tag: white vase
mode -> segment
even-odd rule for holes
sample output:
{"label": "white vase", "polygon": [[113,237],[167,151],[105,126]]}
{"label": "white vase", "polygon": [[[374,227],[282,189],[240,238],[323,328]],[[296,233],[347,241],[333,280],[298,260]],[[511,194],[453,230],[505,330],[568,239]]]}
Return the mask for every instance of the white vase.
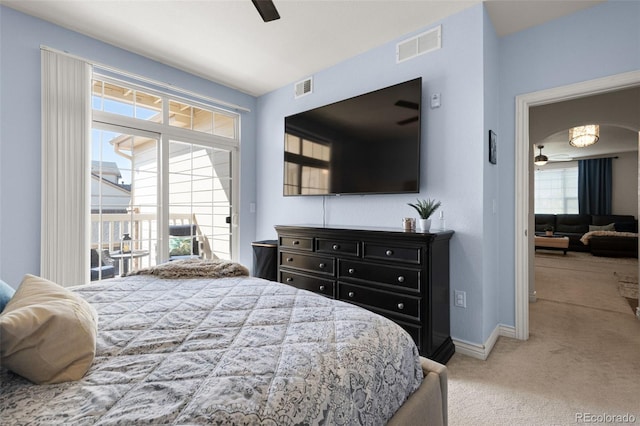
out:
{"label": "white vase", "polygon": [[421,219],[423,218],[419,219],[419,226],[421,231],[424,232],[428,232],[430,229],[431,223],[431,219]]}

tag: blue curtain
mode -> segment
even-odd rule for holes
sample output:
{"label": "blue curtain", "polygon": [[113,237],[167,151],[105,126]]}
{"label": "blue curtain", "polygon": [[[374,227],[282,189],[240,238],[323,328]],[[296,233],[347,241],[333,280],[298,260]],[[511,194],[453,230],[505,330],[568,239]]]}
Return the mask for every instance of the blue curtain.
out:
{"label": "blue curtain", "polygon": [[578,191],[579,213],[582,214],[607,215],[611,215],[612,185],[612,158],[597,159],[579,160],[578,169]]}

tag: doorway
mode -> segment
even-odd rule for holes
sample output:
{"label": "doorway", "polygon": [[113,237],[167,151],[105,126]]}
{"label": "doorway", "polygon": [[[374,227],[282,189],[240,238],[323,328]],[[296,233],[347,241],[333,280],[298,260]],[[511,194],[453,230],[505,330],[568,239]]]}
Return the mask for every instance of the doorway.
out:
{"label": "doorway", "polygon": [[[533,240],[528,231],[534,232],[533,215],[530,211],[530,182],[529,177],[531,170],[531,144],[529,140],[529,108],[559,102],[640,86],[640,72],[636,71],[619,75],[536,92],[516,97],[516,120],[515,157],[516,161],[515,208],[515,337],[522,340],[529,339],[529,300],[533,295],[530,287],[532,270],[531,254],[533,250]],[[637,121],[629,124],[629,128],[633,128],[635,132],[640,132],[640,125]]]}

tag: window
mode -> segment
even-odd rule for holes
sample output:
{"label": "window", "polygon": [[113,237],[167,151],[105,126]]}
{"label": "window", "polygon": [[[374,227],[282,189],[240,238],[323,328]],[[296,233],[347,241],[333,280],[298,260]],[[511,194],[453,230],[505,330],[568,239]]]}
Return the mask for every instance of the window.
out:
{"label": "window", "polygon": [[308,194],[327,194],[329,187],[329,163],[331,152],[329,145],[311,140],[291,134],[285,134],[285,182],[284,186],[285,190],[285,195]]}
{"label": "window", "polygon": [[535,171],[534,179],[535,181],[535,213],[544,214],[578,214],[578,166],[574,166],[559,168],[547,168]]}
{"label": "window", "polygon": [[[98,265],[91,265],[98,273],[96,279],[110,278],[97,266],[114,263],[116,276],[129,269],[151,266],[173,258],[178,253],[169,246],[178,239],[188,244],[188,249],[180,250],[180,256],[231,259],[236,256],[235,234],[232,219],[235,213],[237,182],[234,178],[237,165],[239,116],[234,113],[151,89],[128,84],[95,74],[92,86],[93,122],[91,156],[91,209],[92,227],[90,240],[93,257]],[[125,233],[131,238],[131,253],[121,250],[121,238]],[[171,235],[176,230],[181,234]]]}
{"label": "window", "polygon": [[92,109],[95,111],[102,111],[125,116],[162,123],[162,99],[157,96],[117,84],[94,79],[92,83]]}

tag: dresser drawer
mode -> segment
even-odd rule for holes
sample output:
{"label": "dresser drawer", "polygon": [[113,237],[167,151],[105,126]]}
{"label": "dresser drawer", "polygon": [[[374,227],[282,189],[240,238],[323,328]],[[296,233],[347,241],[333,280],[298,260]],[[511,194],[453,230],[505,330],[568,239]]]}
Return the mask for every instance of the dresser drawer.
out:
{"label": "dresser drawer", "polygon": [[416,320],[420,320],[420,297],[406,295],[349,284],[339,282],[338,289],[338,299],[366,306],[401,315],[410,317]]}
{"label": "dresser drawer", "polygon": [[360,252],[360,246],[359,242],[346,240],[342,240],[326,239],[318,238],[316,241],[316,251],[322,253],[326,253],[340,255],[346,255],[359,256]]}
{"label": "dresser drawer", "polygon": [[293,286],[297,288],[307,290],[333,298],[335,298],[335,282],[331,280],[314,277],[287,271],[280,271],[280,282]]}
{"label": "dresser drawer", "polygon": [[318,273],[334,276],[334,259],[329,257],[316,256],[293,252],[280,251],[279,266],[287,268],[293,268]]}
{"label": "dresser drawer", "polygon": [[281,248],[288,248],[292,249],[309,251],[313,251],[313,238],[309,237],[285,236],[280,236],[279,243]]}
{"label": "dresser drawer", "polygon": [[347,260],[339,260],[338,273],[338,278],[345,279],[360,280],[370,282],[375,282],[387,285],[400,287],[416,291],[420,291],[420,277],[421,273],[419,270],[355,261]]}
{"label": "dresser drawer", "polygon": [[398,246],[364,242],[364,259],[379,260],[386,260],[414,264],[418,265],[422,263],[423,248],[419,246],[407,247]]}

